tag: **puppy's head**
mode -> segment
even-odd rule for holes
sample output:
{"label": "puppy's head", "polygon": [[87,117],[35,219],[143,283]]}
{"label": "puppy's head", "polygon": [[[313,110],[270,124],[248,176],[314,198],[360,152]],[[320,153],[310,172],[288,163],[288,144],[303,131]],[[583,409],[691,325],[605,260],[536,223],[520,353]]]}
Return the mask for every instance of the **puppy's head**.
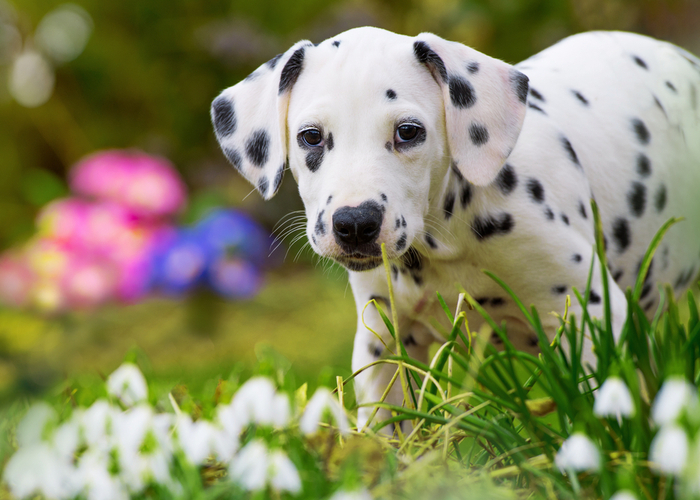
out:
{"label": "puppy's head", "polygon": [[277,192],[287,167],[297,180],[308,218],[307,235],[315,251],[355,271],[369,270],[381,264],[380,245],[385,242],[389,258],[399,258],[424,230],[424,218],[438,205],[451,166],[467,182],[486,186],[495,178],[517,140],[525,113],[527,78],[508,65],[457,43],[449,42],[429,33],[410,38],[374,28],[356,28],[316,45],[303,41],[266,63],[240,83],[224,91],[212,104],[212,117],[218,140],[226,157],[268,200]]}

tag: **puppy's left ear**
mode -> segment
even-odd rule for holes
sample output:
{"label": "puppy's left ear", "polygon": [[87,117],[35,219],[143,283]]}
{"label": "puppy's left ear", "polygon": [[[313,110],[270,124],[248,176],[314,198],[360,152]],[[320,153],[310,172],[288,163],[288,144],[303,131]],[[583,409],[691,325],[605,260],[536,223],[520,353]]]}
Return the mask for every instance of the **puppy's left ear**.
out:
{"label": "puppy's left ear", "polygon": [[474,185],[487,185],[494,180],[517,141],[525,115],[528,89],[528,77],[502,61],[487,56],[462,44],[445,40],[433,34],[423,33],[416,37],[413,46],[415,58],[429,69],[442,90],[445,109],[446,129],[452,159],[463,176]]}

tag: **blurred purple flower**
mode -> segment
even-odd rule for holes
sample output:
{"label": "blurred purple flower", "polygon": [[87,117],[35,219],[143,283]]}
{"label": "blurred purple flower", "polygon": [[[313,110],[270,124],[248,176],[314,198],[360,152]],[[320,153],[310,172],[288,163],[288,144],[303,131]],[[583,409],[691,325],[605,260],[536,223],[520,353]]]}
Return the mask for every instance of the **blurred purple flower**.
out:
{"label": "blurred purple flower", "polygon": [[154,289],[168,295],[180,295],[188,292],[201,283],[209,258],[207,249],[191,230],[177,230],[174,235],[159,242],[152,255],[153,269],[153,277],[152,284]]}
{"label": "blurred purple flower", "polygon": [[262,284],[262,278],[260,270],[250,262],[233,257],[228,257],[224,255],[209,266],[207,270],[207,280],[211,287],[217,292],[222,295],[230,298],[239,299],[249,298],[255,295],[259,290]]}

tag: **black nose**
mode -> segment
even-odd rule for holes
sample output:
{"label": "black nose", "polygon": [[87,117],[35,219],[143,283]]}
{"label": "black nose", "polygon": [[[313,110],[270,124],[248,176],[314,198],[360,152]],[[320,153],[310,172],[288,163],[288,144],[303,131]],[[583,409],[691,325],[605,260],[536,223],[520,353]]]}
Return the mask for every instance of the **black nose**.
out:
{"label": "black nose", "polygon": [[342,207],[335,211],[332,218],[333,224],[333,231],[337,242],[354,249],[362,245],[374,242],[377,238],[380,232],[383,218],[383,213],[379,205],[374,202],[370,201],[363,203],[357,207]]}

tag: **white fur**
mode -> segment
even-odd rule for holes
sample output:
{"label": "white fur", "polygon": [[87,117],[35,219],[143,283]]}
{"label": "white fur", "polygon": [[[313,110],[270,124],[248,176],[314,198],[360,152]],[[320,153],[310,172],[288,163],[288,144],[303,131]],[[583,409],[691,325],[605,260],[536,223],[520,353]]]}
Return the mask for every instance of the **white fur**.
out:
{"label": "white fur", "polygon": [[[413,39],[374,28],[360,28],[340,34],[314,47],[300,42],[282,56],[274,70],[262,65],[251,78],[223,92],[236,108],[237,132],[220,139],[222,146],[243,149],[246,138],[257,127],[271,130],[270,162],[259,168],[244,163],[242,173],[257,185],[265,174],[271,182],[262,195],[272,197],[271,179],[287,156],[308,215],[307,235],[316,253],[343,262],[377,268],[348,273],[359,313],[352,366],[354,371],[376,360],[375,353],[381,344],[364,324],[390,340],[384,324],[372,305],[362,312],[371,296],[388,297],[386,278],[377,254],[358,260],[348,256],[332,233],[333,215],[340,207],[355,207],[370,199],[383,207],[383,223],[376,244],[385,243],[391,262],[400,270],[393,280],[400,331],[411,355],[425,363],[430,342],[441,338],[433,323],[450,328],[435,296],[438,290],[454,310],[460,284],[474,297],[489,298],[484,306],[498,324],[506,320],[509,338],[520,348],[532,350],[531,332],[514,303],[482,270],[491,270],[511,287],[526,305],[534,304],[547,331],[552,335],[560,320],[549,312],[563,313],[566,294],[585,290],[594,247],[593,219],[589,202],[592,196],[600,207],[612,276],[622,272],[617,284],[610,278],[614,331],[619,333],[626,315],[625,288],[633,285],[640,260],[657,229],[673,215],[687,218],[669,231],[654,261],[650,283],[677,283],[676,293],[688,287],[700,266],[700,62],[677,47],[642,36],[615,32],[594,32],[573,36],[515,66],[545,100],[528,95],[530,107],[519,101],[512,67],[463,46],[426,33]],[[472,84],[477,102],[466,108],[454,107],[448,86],[435,65],[420,63],[414,52],[415,41],[422,41],[441,58],[450,76],[458,75]],[[325,149],[320,167],[314,173],[305,165],[308,152],[297,144],[298,133],[311,124],[333,134],[333,150]],[[377,401],[396,367],[381,364],[356,378],[359,402]],[[424,143],[403,151],[395,146],[395,126],[409,117],[419,120],[426,132]],[[277,92],[281,71],[293,52],[305,45],[303,65],[296,82],[282,93]],[[479,239],[477,217],[493,216],[509,229]],[[469,128],[475,121],[487,128],[490,139],[481,147],[470,139]],[[518,179],[510,191],[495,179],[506,161]],[[408,269],[402,259],[410,246],[421,255],[421,271]],[[536,202],[527,186],[535,178],[544,189],[544,200]],[[654,285],[642,301],[652,313],[658,303],[658,293]],[[602,297],[600,266],[594,263],[592,289]],[[476,332],[484,320],[474,311],[467,312],[470,329]],[[445,205],[450,193],[456,193],[452,216],[446,218]],[[601,302],[588,304],[590,313],[603,317]],[[467,185],[472,197],[463,209],[460,196]],[[392,403],[402,403],[398,383],[390,396]],[[650,174],[640,167],[640,153],[649,160]],[[566,138],[575,152],[578,166],[561,139]],[[574,298],[571,312],[580,318],[581,308]],[[360,426],[367,420],[369,409],[360,409]],[[478,62],[479,70],[470,74],[466,64]],[[620,219],[627,221],[628,239],[621,228]],[[389,88],[398,95],[393,101],[385,95]],[[406,247],[396,248],[405,233]],[[565,293],[555,293],[554,288],[565,285]],[[658,200],[665,186],[665,205]],[[639,121],[645,130],[634,130]],[[428,245],[428,234],[437,248]]]}

